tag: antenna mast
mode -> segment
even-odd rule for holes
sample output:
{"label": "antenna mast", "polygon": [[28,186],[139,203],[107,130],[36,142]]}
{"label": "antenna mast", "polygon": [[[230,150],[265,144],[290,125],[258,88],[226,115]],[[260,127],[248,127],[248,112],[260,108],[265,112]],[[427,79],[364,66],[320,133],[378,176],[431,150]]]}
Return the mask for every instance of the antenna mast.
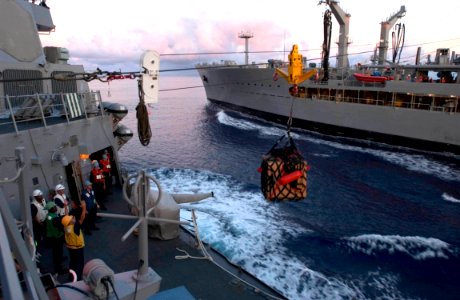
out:
{"label": "antenna mast", "polygon": [[245,64],[247,65],[249,64],[248,51],[248,43],[249,39],[253,37],[253,35],[252,33],[248,31],[249,32],[242,32],[238,34],[239,38],[244,38],[245,40]]}

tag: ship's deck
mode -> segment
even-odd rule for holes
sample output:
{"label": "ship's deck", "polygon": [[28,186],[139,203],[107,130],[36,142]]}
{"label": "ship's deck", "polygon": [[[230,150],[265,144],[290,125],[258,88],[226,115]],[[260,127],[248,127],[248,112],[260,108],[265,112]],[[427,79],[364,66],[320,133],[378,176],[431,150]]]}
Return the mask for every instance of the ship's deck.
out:
{"label": "ship's deck", "polygon": [[[184,287],[197,299],[273,299],[260,291],[265,291],[279,299],[284,299],[283,297],[243,271],[226,262],[226,260],[214,252],[213,257],[217,263],[257,287],[257,290],[245,284],[237,279],[208,260],[196,259],[175,259],[175,255],[184,255],[176,249],[186,250],[191,256],[202,256],[201,251],[195,247],[195,238],[186,231],[181,230],[180,238],[165,241],[149,239],[149,266],[162,277],[160,292]],[[85,262],[95,258],[102,259],[115,273],[136,270],[138,266],[138,256],[137,237],[131,235],[125,242],[121,242],[121,238],[135,221],[128,220],[111,219],[104,217],[97,224],[99,231],[93,231],[92,236],[85,236]],[[114,188],[114,194],[108,196],[107,213],[119,213],[128,214],[128,204],[122,199],[120,188]],[[67,275],[58,277],[59,283],[65,283]],[[49,258],[46,252],[42,261],[45,266]],[[67,250],[63,251],[67,256]]]}

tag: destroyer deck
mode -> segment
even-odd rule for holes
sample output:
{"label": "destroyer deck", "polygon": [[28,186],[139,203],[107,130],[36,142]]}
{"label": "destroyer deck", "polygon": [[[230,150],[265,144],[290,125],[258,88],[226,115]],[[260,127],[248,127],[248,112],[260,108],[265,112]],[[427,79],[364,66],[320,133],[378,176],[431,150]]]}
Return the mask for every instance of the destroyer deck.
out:
{"label": "destroyer deck", "polygon": [[[230,272],[253,284],[257,289],[252,288],[209,261],[201,259],[176,259],[175,256],[185,254],[176,249],[183,249],[192,256],[202,256],[201,252],[195,246],[195,238],[185,230],[181,230],[180,238],[165,241],[149,239],[149,266],[162,277],[160,292],[183,287],[196,299],[273,299],[260,291],[264,291],[276,297],[275,299],[285,299],[259,281],[242,270],[230,264],[222,257],[208,249],[217,263],[224,266]],[[131,235],[125,242],[121,242],[121,238],[134,222],[129,220],[110,219],[105,217],[98,222],[99,231],[93,231],[92,236],[85,236],[85,262],[95,258],[102,259],[115,273],[124,272],[128,270],[136,270],[138,266],[137,257],[138,259],[137,237]],[[114,187],[114,194],[109,196],[107,204],[108,213],[117,213],[128,214],[127,204],[122,198],[120,189]],[[67,274],[58,278],[63,284],[67,278]],[[51,259],[45,252],[43,263]]]}

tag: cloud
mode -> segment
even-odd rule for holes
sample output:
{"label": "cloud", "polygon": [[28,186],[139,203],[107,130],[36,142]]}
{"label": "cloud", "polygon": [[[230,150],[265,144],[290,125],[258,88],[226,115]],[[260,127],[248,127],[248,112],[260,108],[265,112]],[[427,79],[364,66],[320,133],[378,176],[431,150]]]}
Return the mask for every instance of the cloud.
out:
{"label": "cloud", "polygon": [[[162,54],[162,66],[173,66],[192,67],[196,62],[228,60],[236,60],[239,64],[244,62],[244,40],[237,38],[240,31],[251,31],[255,36],[249,41],[250,61],[263,62],[270,58],[285,59],[293,44],[298,44],[303,55],[310,59],[321,57],[321,45],[323,41],[322,16],[326,7],[299,0],[294,0],[288,5],[264,3],[258,1],[234,0],[223,9],[218,1],[165,1],[161,2],[140,0],[128,2],[119,0],[79,0],[77,5],[70,7],[67,1],[58,1],[50,0],[51,11],[57,27],[55,32],[48,36],[41,36],[45,45],[55,45],[68,48],[71,55],[71,62],[83,63],[86,69],[93,69],[98,66],[104,68],[122,68],[129,69],[138,68],[139,58],[145,49],[153,49]],[[456,1],[447,0],[446,5],[425,7],[414,0],[406,0],[407,14],[401,21],[406,23],[406,45],[424,43],[424,53],[434,53],[436,48],[444,45],[453,49],[460,44],[460,40],[452,36],[453,32],[448,28],[456,28],[456,17],[452,17],[460,6]],[[368,59],[379,39],[380,23],[393,13],[399,10],[400,4],[388,2],[377,11],[373,2],[341,1],[340,6],[352,15],[350,23],[350,43],[349,53],[362,53],[355,60]],[[337,54],[336,45],[339,27],[334,17],[331,55]],[[444,40],[455,38],[450,42],[432,44],[426,42]],[[408,48],[403,51],[403,56],[410,52],[411,57],[416,52]],[[213,55],[196,53],[223,53],[238,52],[231,54],[219,54]],[[192,55],[168,55],[169,54],[195,53]],[[443,20],[441,25],[434,20]]]}

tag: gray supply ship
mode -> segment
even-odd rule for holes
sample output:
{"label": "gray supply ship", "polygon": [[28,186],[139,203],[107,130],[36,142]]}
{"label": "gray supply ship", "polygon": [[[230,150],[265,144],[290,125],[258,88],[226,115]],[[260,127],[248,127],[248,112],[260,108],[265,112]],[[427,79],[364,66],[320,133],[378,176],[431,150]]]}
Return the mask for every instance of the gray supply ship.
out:
{"label": "gray supply ship", "polygon": [[[158,95],[159,55],[155,52],[147,52],[141,59],[141,71],[127,74],[119,72],[85,72],[83,65],[70,65],[68,49],[57,47],[42,47],[39,34],[55,31],[50,9],[45,2],[38,3],[21,0],[0,0],[0,237],[0,299],[110,299],[195,299],[250,299],[265,298],[267,293],[278,298],[283,298],[259,281],[233,266],[211,249],[200,243],[205,260],[175,259],[178,246],[194,256],[199,255],[194,237],[180,227],[178,204],[200,200],[213,195],[170,195],[161,191],[161,184],[142,170],[136,175],[122,176],[118,151],[133,135],[132,131],[120,122],[129,110],[122,104],[103,102],[99,93],[90,90],[87,82],[91,80],[137,79],[140,87],[140,108]],[[99,215],[105,219],[101,229],[86,240],[85,255],[87,262],[83,271],[83,280],[69,282],[68,278],[47,273],[47,263],[51,264],[51,249],[40,248],[34,242],[31,213],[31,196],[33,191],[40,189],[49,202],[56,186],[63,185],[70,199],[79,199],[91,171],[92,160],[98,160],[109,153],[115,182],[107,213]],[[157,184],[157,194],[149,195],[152,182]],[[150,138],[147,134],[139,138],[142,144],[148,144]],[[159,266],[155,271],[148,266],[155,260]],[[147,234],[166,241],[147,239]],[[151,297],[160,291],[159,298]],[[132,232],[138,232],[138,237],[132,236]],[[243,277],[246,284],[236,278]],[[131,220],[128,224],[119,219]],[[149,260],[149,252],[155,256]]]}
{"label": "gray supply ship", "polygon": [[[321,67],[316,75],[299,84],[295,94],[288,91],[292,87],[288,82],[277,76],[276,69],[286,69],[283,61],[271,60],[264,64],[248,64],[248,39],[254,36],[250,33],[241,33],[240,37],[246,39],[246,65],[238,65],[233,61],[223,61],[219,63],[203,63],[196,66],[205,88],[207,99],[213,102],[278,122],[286,122],[291,115],[293,126],[335,135],[342,135],[385,142],[422,149],[460,153],[460,80],[459,76],[460,62],[458,55],[446,48],[438,49],[434,60],[429,59],[424,65],[420,61],[420,47],[413,65],[399,65],[397,59],[403,48],[402,43],[393,49],[393,60],[389,62],[386,59],[389,48],[389,34],[398,19],[402,18],[406,12],[404,6],[397,12],[381,23],[381,32],[380,43],[374,57],[374,64],[350,67],[348,57],[348,37],[350,14],[344,12],[336,1],[322,1],[327,4],[340,26],[336,67],[329,69],[329,58],[331,21],[326,12],[324,21],[325,35]],[[430,79],[430,74],[437,74],[438,79]],[[311,65],[305,71],[312,70],[315,66]]]}

